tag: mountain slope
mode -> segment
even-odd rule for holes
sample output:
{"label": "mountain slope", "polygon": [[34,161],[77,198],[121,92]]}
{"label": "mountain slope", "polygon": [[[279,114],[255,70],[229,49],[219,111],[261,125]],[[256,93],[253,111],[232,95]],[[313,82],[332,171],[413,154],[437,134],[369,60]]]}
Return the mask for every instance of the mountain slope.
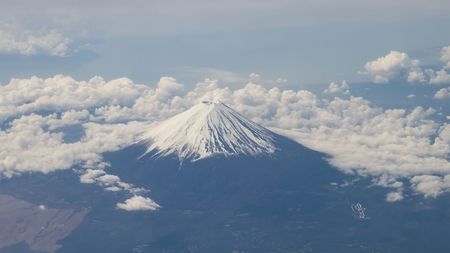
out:
{"label": "mountain slope", "polygon": [[163,122],[146,132],[141,141],[143,143],[147,145],[147,149],[146,154],[155,151],[157,156],[177,155],[180,160],[197,160],[218,154],[228,156],[241,154],[254,156],[262,154],[271,154],[277,149],[275,145],[276,135],[269,130],[249,120],[224,104],[205,101],[188,110],[173,117]]}
{"label": "mountain slope", "polygon": [[[108,174],[119,176],[122,181],[151,190],[145,193],[162,207],[156,211],[127,211],[115,208],[117,203],[133,196],[133,193],[105,191],[96,185],[79,184],[79,176],[67,170],[47,175],[25,175],[2,181],[0,192],[33,203],[35,210],[41,203],[47,207],[44,213],[54,209],[89,210],[89,214],[71,234],[59,242],[58,253],[101,252],[115,253],[130,252],[208,252],[222,253],[237,252],[334,252],[359,253],[388,252],[409,253],[436,252],[447,253],[449,248],[450,221],[449,217],[450,195],[444,199],[424,198],[417,196],[409,196],[402,202],[390,203],[385,200],[387,189],[373,187],[370,178],[359,178],[341,173],[327,163],[325,155],[307,148],[289,139],[271,132],[247,120],[224,105],[204,103],[163,123],[159,127],[150,129],[144,145],[137,143],[120,150],[103,154],[105,162],[109,163]],[[30,253],[27,243],[20,243],[7,248],[0,248],[0,253]],[[193,163],[187,162],[181,165],[173,156],[184,157],[194,159],[206,158]],[[148,150],[149,155],[165,156],[158,159],[136,159]],[[240,155],[245,152],[252,154],[265,154],[256,156]],[[25,212],[20,221],[30,219]],[[0,224],[9,231],[4,234],[13,234],[5,224]],[[4,217],[6,223],[11,220],[9,215]],[[11,205],[3,205],[7,213]],[[273,155],[265,155],[274,150]],[[149,152],[150,145],[155,145]]]}

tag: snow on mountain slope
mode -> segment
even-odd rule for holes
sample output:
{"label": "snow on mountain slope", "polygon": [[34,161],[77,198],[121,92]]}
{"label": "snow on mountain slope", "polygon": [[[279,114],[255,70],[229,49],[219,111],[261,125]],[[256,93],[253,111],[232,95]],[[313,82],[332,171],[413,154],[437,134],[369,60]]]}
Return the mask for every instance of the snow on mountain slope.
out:
{"label": "snow on mountain slope", "polygon": [[147,149],[146,154],[155,150],[157,156],[177,155],[180,160],[190,159],[194,161],[217,154],[228,156],[241,154],[248,155],[271,154],[276,150],[275,143],[276,135],[269,130],[247,119],[243,116],[229,107],[222,103],[204,101],[194,106],[188,110],[173,117],[155,126],[143,135],[141,142],[147,145]]}

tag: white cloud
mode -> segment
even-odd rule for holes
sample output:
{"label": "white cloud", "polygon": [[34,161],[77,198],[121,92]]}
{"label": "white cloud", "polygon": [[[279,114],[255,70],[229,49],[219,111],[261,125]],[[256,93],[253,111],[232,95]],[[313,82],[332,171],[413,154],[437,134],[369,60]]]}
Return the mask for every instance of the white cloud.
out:
{"label": "white cloud", "polygon": [[17,26],[11,25],[0,25],[0,53],[5,54],[14,54],[29,55],[44,54],[56,56],[64,56],[68,54],[71,40],[56,30],[44,31],[39,31],[25,30]]}
{"label": "white cloud", "polygon": [[365,69],[367,71],[362,73],[370,75],[375,83],[388,83],[393,80],[398,79],[406,79],[408,82],[413,83],[441,84],[450,83],[450,74],[447,72],[450,67],[450,46],[442,48],[440,59],[444,64],[442,68],[438,70],[428,68],[424,70],[420,67],[420,61],[416,59],[411,59],[405,52],[392,51],[388,54],[375,60],[365,63]]}
{"label": "white cloud", "polygon": [[176,79],[172,77],[161,77],[157,85],[157,90],[156,90],[163,98],[167,98],[178,94],[183,91],[184,87],[182,84],[177,83]]}
{"label": "white cloud", "polygon": [[[118,176],[106,173],[104,169],[108,168],[110,164],[100,163],[97,162],[93,164],[85,164],[83,169],[77,171],[81,173],[80,178],[80,182],[86,184],[96,184],[104,188],[104,190],[112,192],[122,192],[122,191],[133,194],[139,194],[144,193],[149,191],[143,188],[137,187],[131,184],[123,182]],[[116,206],[121,209],[134,208],[137,206],[136,202],[142,200],[138,199],[139,200],[128,200],[124,203],[117,203]],[[152,201],[152,204],[156,207],[158,204]],[[92,169],[94,165],[100,168]],[[151,200],[145,197],[146,200]]]}
{"label": "white cloud", "polygon": [[450,46],[447,46],[443,48],[442,47],[440,60],[445,64],[442,68],[442,69],[436,71],[432,69],[427,69],[427,74],[428,74],[430,78],[429,83],[432,84],[443,84],[450,83],[450,73],[447,72],[450,68]]}
{"label": "white cloud", "polygon": [[262,78],[261,77],[259,74],[255,73],[250,73],[249,76],[250,80],[254,81],[258,81]]}
{"label": "white cloud", "polygon": [[429,70],[430,76],[430,84],[443,84],[450,83],[450,73],[447,72],[447,69],[443,68],[443,69],[436,71]]}
{"label": "white cloud", "polygon": [[344,79],[340,84],[333,82],[330,83],[327,89],[324,90],[324,93],[329,94],[343,94],[347,95],[350,94],[349,87],[346,81]]}
{"label": "white cloud", "polygon": [[446,192],[450,191],[450,175],[447,175],[443,177],[430,175],[423,175],[419,176],[414,176],[411,180],[412,185],[414,189],[418,192],[422,193],[425,197],[431,197],[436,198],[436,197],[444,192]]}
{"label": "white cloud", "polygon": [[395,202],[403,200],[404,196],[403,198],[403,193],[398,191],[394,191],[396,192],[391,192],[387,194],[386,199],[389,202]]}
{"label": "white cloud", "polygon": [[102,186],[106,190],[115,192],[124,191],[135,194],[147,192],[149,191],[143,188],[137,187],[131,184],[123,182],[118,176],[106,173],[104,169],[110,166],[107,164],[95,163],[94,165],[101,168],[92,169],[92,164],[85,164],[83,169],[78,171],[81,173],[80,178],[80,183],[91,184],[96,184]]}
{"label": "white cloud", "polygon": [[411,79],[411,81],[416,81],[420,80],[420,75],[418,69],[414,70],[413,73],[409,73],[411,68],[418,68],[420,61],[412,59],[404,52],[392,51],[384,56],[376,59],[365,64],[365,69],[370,76],[372,76],[374,83],[387,83],[393,79],[398,78],[402,75],[408,75],[408,79]]}
{"label": "white cloud", "polygon": [[2,149],[0,153],[0,170],[3,175],[10,176],[24,172],[41,172],[46,173],[58,170],[71,168],[75,164],[87,162],[94,164],[101,162],[101,153],[108,151],[114,151],[134,141],[136,133],[141,131],[143,123],[131,122],[127,124],[118,124],[110,125],[106,124],[88,123],[83,124],[84,136],[81,140],[71,143],[64,143],[64,133],[49,129],[49,123],[57,120],[55,115],[43,116],[32,114],[27,116],[23,116],[10,122],[10,127],[4,131],[0,131],[0,140],[2,144]]}
{"label": "white cloud", "polygon": [[442,47],[441,54],[441,58],[440,58],[442,62],[446,63],[445,69],[446,68],[450,68],[450,45],[448,46],[447,46],[443,48]]}
{"label": "white cloud", "polygon": [[[450,174],[450,164],[447,159],[450,154],[450,125],[436,122],[430,119],[435,110],[418,107],[412,110],[394,109],[387,110],[371,105],[369,101],[356,97],[322,100],[309,91],[274,88],[268,89],[254,83],[249,83],[243,87],[235,89],[220,86],[217,80],[207,79],[199,83],[192,90],[186,90],[174,78],[163,77],[155,87],[137,84],[126,78],[106,81],[99,77],[86,81],[78,81],[66,76],[56,76],[48,79],[33,78],[27,79],[15,79],[0,88],[0,121],[4,127],[0,131],[0,140],[2,147],[0,154],[0,171],[3,176],[12,176],[27,172],[38,172],[47,173],[80,165],[83,169],[79,180],[84,183],[96,183],[112,191],[120,189],[137,195],[139,189],[116,178],[106,172],[108,165],[102,162],[102,153],[117,150],[137,140],[141,133],[157,121],[165,119],[182,111],[203,100],[220,100],[254,121],[288,136],[309,147],[331,155],[330,163],[345,172],[378,178],[390,183],[382,183],[378,180],[377,185],[396,189],[397,194],[392,193],[386,197],[388,201],[400,200],[400,190],[408,186],[395,183],[402,179],[407,180],[417,176],[430,175],[444,177]],[[82,131],[80,139],[69,143],[64,142],[65,133],[58,128],[70,124],[79,125]],[[418,192],[423,194],[422,187],[413,187]]]}
{"label": "white cloud", "polygon": [[407,98],[412,99],[416,98],[416,95],[414,94],[409,94],[407,97]]}
{"label": "white cloud", "polygon": [[281,84],[286,83],[289,81],[287,79],[283,78],[277,78],[275,81],[275,82]]}
{"label": "white cloud", "polygon": [[[419,107],[408,113],[400,109],[384,111],[378,108],[372,108],[363,100],[359,98],[352,98],[348,100],[335,100],[326,105],[325,110],[320,109],[316,112],[319,117],[313,116],[308,120],[313,121],[311,126],[302,126],[292,131],[281,130],[280,132],[287,134],[314,149],[328,153],[332,155],[330,162],[337,167],[349,173],[378,176],[387,175],[394,177],[406,177],[419,174],[434,173],[443,174],[450,173],[450,164],[446,159],[449,153],[447,133],[448,129],[447,125],[442,126],[427,118],[433,111],[423,109]],[[433,135],[437,135],[433,142]]]}
{"label": "white cloud", "polygon": [[136,195],[126,200],[122,203],[118,203],[116,206],[117,208],[122,209],[128,211],[135,211],[156,210],[162,207],[156,203],[152,199]]}
{"label": "white cloud", "polygon": [[98,177],[107,174],[101,169],[87,169],[80,177],[80,182],[88,184],[95,183],[95,179],[98,178]]}
{"label": "white cloud", "polygon": [[415,68],[409,71],[407,78],[407,81],[411,83],[418,82],[422,83],[426,82],[426,78],[424,72],[419,68]]}
{"label": "white cloud", "polygon": [[[0,86],[0,123],[9,117],[26,114],[33,112],[46,111],[64,112],[68,110],[81,110],[91,108],[97,108],[106,105],[132,105],[136,99],[141,96],[143,91],[147,89],[144,85],[134,84],[130,79],[124,78],[117,79],[107,82],[102,77],[95,77],[87,81],[77,81],[72,78],[67,76],[58,75],[51,78],[43,79],[37,77],[33,77],[29,79],[13,79],[6,85]],[[164,86],[159,93],[164,95],[168,88]]]}
{"label": "white cloud", "polygon": [[115,185],[116,183],[120,181],[120,178],[118,176],[109,174],[105,174],[97,178],[97,181],[102,184],[102,185],[107,187]]}
{"label": "white cloud", "polygon": [[443,88],[437,91],[434,96],[435,99],[443,99],[450,98],[450,87],[446,88]]}

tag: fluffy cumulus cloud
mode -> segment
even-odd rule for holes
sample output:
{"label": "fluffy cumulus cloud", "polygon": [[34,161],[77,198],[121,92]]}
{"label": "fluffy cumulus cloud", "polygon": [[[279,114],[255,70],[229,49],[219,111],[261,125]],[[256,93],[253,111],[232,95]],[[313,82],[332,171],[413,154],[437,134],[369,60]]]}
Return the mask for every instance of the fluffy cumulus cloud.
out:
{"label": "fluffy cumulus cloud", "polygon": [[250,73],[249,76],[250,80],[254,81],[258,81],[262,78],[261,77],[259,74],[255,73]]}
{"label": "fluffy cumulus cloud", "polygon": [[394,202],[398,201],[403,200],[404,197],[403,196],[402,192],[394,191],[396,192],[391,192],[387,194],[386,199],[389,202]]}
{"label": "fluffy cumulus cloud", "polygon": [[[92,166],[86,166],[85,165],[85,170],[80,170],[81,173],[80,178],[80,182],[86,184],[92,184],[96,183],[98,185],[102,186],[105,190],[114,192],[123,191],[134,194],[148,192],[148,190],[139,187],[135,187],[134,185],[124,182],[116,175],[108,174],[105,170],[108,166],[108,164],[103,164],[103,166],[96,164],[96,168],[92,168]],[[86,167],[91,167],[87,169]]]}
{"label": "fluffy cumulus cloud", "polygon": [[425,197],[436,197],[442,193],[444,192],[448,192],[450,189],[450,175],[447,175],[443,177],[436,176],[430,175],[423,175],[419,176],[416,176],[411,179],[411,182],[414,188],[417,192],[423,193]]}
{"label": "fluffy cumulus cloud", "polygon": [[[48,173],[59,169],[79,168],[81,183],[94,183],[110,191],[123,191],[136,196],[116,206],[126,210],[151,210],[151,199],[140,197],[145,190],[126,183],[116,176],[108,173],[108,165],[102,161],[102,152],[118,150],[136,141],[145,130],[158,122],[185,110],[204,100],[222,101],[254,121],[290,137],[311,148],[330,154],[330,163],[344,172],[362,176],[372,176],[376,184],[393,190],[385,197],[389,201],[398,201],[404,198],[411,189],[428,197],[434,197],[449,190],[446,177],[450,174],[450,124],[433,121],[430,117],[436,112],[432,109],[417,107],[413,110],[395,109],[384,110],[359,97],[323,99],[308,91],[273,88],[268,89],[252,81],[240,88],[221,87],[217,80],[206,79],[188,91],[174,78],[164,77],[154,86],[138,84],[126,78],[107,81],[98,76],[86,81],[79,81],[67,76],[57,76],[47,79],[33,77],[29,79],[15,79],[0,87],[0,139],[2,146],[0,153],[0,174],[5,177],[31,172]],[[346,83],[329,86],[330,91],[336,89],[347,90]],[[434,176],[436,187],[424,187],[431,181],[425,176]]]}
{"label": "fluffy cumulus cloud", "polygon": [[407,81],[411,83],[419,82],[421,83],[425,83],[426,81],[426,77],[424,73],[421,68],[415,67],[415,68],[410,70],[407,77]]}
{"label": "fluffy cumulus cloud", "polygon": [[434,96],[435,99],[446,99],[450,98],[450,87],[446,88],[443,88],[437,91]]}
{"label": "fluffy cumulus cloud", "polygon": [[101,163],[102,157],[99,155],[104,152],[117,150],[135,140],[133,134],[142,126],[140,123],[132,122],[125,124],[117,124],[111,125],[107,124],[85,123],[79,125],[84,129],[83,137],[78,141],[69,143],[65,141],[64,134],[60,129],[51,126],[55,124],[60,127],[64,125],[55,113],[48,116],[43,116],[35,114],[21,116],[8,123],[5,130],[0,131],[0,140],[2,147],[0,154],[0,170],[3,176],[10,177],[16,174],[20,174],[24,172],[40,172],[47,173],[58,170],[71,168],[73,164],[86,163],[92,164]]}
{"label": "fluffy cumulus cloud", "polygon": [[115,206],[119,209],[122,209],[128,211],[139,211],[152,210],[156,210],[160,208],[160,206],[155,202],[149,198],[144,197],[140,196],[134,196],[121,203],[119,203]]}
{"label": "fluffy cumulus cloud", "polygon": [[406,53],[397,51],[392,51],[384,56],[380,57],[375,60],[366,63],[364,68],[369,75],[372,76],[375,83],[387,83],[393,79],[397,78],[402,75],[408,76],[408,80],[415,81],[420,81],[420,76],[419,71],[415,70],[418,66],[420,62],[415,59],[411,59]]}
{"label": "fluffy cumulus cloud", "polygon": [[333,82],[330,83],[328,87],[324,90],[324,93],[329,94],[343,94],[347,95],[350,94],[348,83],[344,80],[341,83],[341,84]]}
{"label": "fluffy cumulus cloud", "polygon": [[450,73],[448,72],[450,69],[450,46],[448,46],[443,48],[442,47],[440,60],[445,64],[442,68],[442,69],[435,71],[431,69],[428,69],[427,72],[430,76],[430,83],[433,84],[443,84],[450,83]]}
{"label": "fluffy cumulus cloud", "polygon": [[447,68],[444,68],[438,71],[428,70],[428,72],[430,76],[430,84],[441,84],[450,83],[450,72],[449,74]]}
{"label": "fluffy cumulus cloud", "polygon": [[447,46],[443,48],[442,47],[441,54],[441,61],[446,63],[446,68],[450,68],[450,45],[448,46]]}
{"label": "fluffy cumulus cloud", "polygon": [[420,65],[420,61],[417,59],[412,59],[407,53],[396,51],[392,51],[384,56],[378,58],[372,61],[367,62],[364,67],[365,71],[364,73],[369,75],[372,79],[374,83],[388,83],[394,80],[402,80],[404,79],[411,83],[438,84],[443,84],[450,83],[450,74],[448,71],[450,68],[450,46],[442,48],[440,55],[440,59],[443,63],[442,69],[430,69],[432,68],[423,69]]}
{"label": "fluffy cumulus cloud", "polygon": [[27,30],[17,26],[5,24],[0,26],[0,53],[7,54],[34,55],[39,54],[43,54],[55,56],[64,56],[68,54],[71,41],[70,39],[59,32],[55,30],[45,31],[46,30],[39,31]]}

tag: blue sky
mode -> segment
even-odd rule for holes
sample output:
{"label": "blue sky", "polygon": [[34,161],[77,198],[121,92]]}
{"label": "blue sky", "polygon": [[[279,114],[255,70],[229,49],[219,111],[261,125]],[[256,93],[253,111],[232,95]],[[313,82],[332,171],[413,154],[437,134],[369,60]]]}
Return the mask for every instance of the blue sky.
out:
{"label": "blue sky", "polygon": [[[252,72],[261,74],[269,79],[283,78],[288,79],[290,85],[301,86],[327,84],[332,81],[344,80],[362,82],[368,79],[358,74],[366,62],[386,54],[391,50],[397,50],[424,58],[437,59],[441,48],[449,44],[450,4],[446,1],[345,1],[250,1],[185,1],[68,1],[53,1],[46,0],[38,2],[26,1],[3,1],[0,12],[4,24],[13,25],[25,30],[56,30],[71,40],[69,54],[63,57],[38,55],[24,57],[10,54],[0,56],[2,83],[13,77],[46,76],[63,73],[81,79],[86,79],[98,74],[108,79],[126,76],[138,82],[154,83],[163,75],[175,76],[186,83],[194,83],[206,76],[227,78],[222,74],[230,72],[245,79]],[[237,79],[230,77],[227,81],[231,82]]]}

